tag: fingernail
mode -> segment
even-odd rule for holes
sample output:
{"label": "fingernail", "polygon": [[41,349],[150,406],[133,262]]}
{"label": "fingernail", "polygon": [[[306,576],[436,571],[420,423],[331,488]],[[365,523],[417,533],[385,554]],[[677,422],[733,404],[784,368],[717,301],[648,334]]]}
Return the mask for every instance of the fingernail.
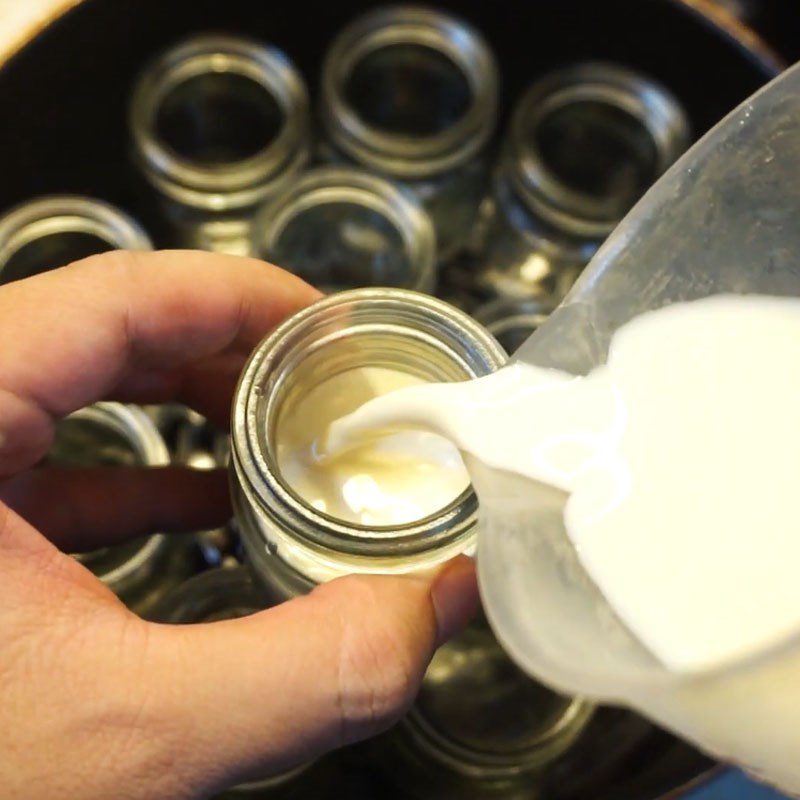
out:
{"label": "fingernail", "polygon": [[460,556],[447,564],[435,578],[431,590],[431,595],[437,621],[437,646],[441,645],[462,629],[476,613],[480,604],[474,561],[466,556]]}

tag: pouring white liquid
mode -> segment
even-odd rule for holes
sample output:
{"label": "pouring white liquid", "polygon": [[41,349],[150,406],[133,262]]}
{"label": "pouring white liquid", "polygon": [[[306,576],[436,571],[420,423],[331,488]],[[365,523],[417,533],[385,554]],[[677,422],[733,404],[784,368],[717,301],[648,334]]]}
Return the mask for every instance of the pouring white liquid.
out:
{"label": "pouring white liquid", "polygon": [[384,437],[380,441],[350,448],[344,456],[322,465],[315,455],[316,442],[323,438],[331,422],[371,399],[402,388],[423,385],[423,381],[400,371],[379,367],[363,367],[343,372],[313,388],[286,409],[279,420],[278,462],[283,477],[296,493],[317,510],[339,519],[367,526],[395,527],[416,521],[442,509],[469,487],[469,477],[458,450],[451,442],[433,433],[411,430]]}
{"label": "pouring white liquid", "polygon": [[517,363],[483,379],[463,383],[414,386],[378,397],[331,427],[324,462],[330,468],[348,443],[402,428],[423,428],[443,435],[486,464],[553,485],[569,493],[564,524],[584,566],[624,623],[668,668],[681,672],[707,669],[762,650],[800,629],[800,489],[800,360],[793,353],[800,343],[800,300],[723,296],[646,313],[620,329],[612,340],[607,364],[583,378]]}

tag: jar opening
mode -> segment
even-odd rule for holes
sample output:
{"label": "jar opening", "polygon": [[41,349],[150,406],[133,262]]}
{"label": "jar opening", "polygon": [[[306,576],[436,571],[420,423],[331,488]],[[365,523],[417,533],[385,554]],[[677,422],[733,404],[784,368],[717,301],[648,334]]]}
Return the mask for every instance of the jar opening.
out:
{"label": "jar opening", "polygon": [[405,286],[414,284],[413,270],[402,235],[392,221],[380,212],[366,206],[344,201],[311,206],[297,214],[289,220],[274,242],[270,255],[275,262],[325,291],[331,291],[362,286]]}
{"label": "jar opening", "polygon": [[427,180],[465,165],[481,151],[493,131],[497,109],[497,70],[493,54],[481,35],[461,19],[423,7],[400,6],[377,9],[356,19],[339,34],[328,51],[322,69],[322,121],[334,146],[363,167],[404,180]]}
{"label": "jar opening", "polygon": [[37,237],[27,242],[10,254],[0,272],[0,284],[33,276],[93,255],[114,249],[113,244],[107,240],[95,234],[78,230],[64,230]]}
{"label": "jar opening", "polygon": [[347,101],[364,123],[386,133],[416,137],[432,136],[450,128],[465,117],[472,102],[472,88],[468,78],[460,67],[442,52],[420,44],[400,43],[377,48],[366,54],[353,65],[345,85],[344,92]]}
{"label": "jar opening", "polygon": [[[144,70],[135,87],[129,107],[130,123],[137,159],[148,181],[162,194],[181,205],[216,214],[255,206],[271,195],[303,167],[309,158],[308,99],[304,81],[285,54],[273,46],[235,36],[195,36],[167,50]],[[212,238],[241,235],[241,226],[234,225],[226,232],[218,227]],[[237,245],[220,241],[220,248]]]}
{"label": "jar opening", "polygon": [[548,75],[531,86],[519,103],[512,118],[507,166],[516,189],[532,214],[560,232],[599,243],[682,152],[689,139],[688,121],[680,104],[664,87],[643,75],[613,64],[583,63]]}
{"label": "jar opening", "polygon": [[272,145],[287,121],[280,104],[264,85],[247,76],[233,72],[207,72],[192,76],[172,86],[162,99],[155,116],[154,127],[156,136],[182,159],[204,167],[220,166],[252,158]]}
{"label": "jar opening", "polygon": [[483,621],[478,620],[437,651],[425,676],[420,693],[405,724],[411,734],[421,739],[429,753],[458,771],[497,777],[538,768],[558,757],[572,743],[591,715],[591,707],[583,701],[557,694],[525,675],[506,655]]}
{"label": "jar opening", "polygon": [[32,276],[96,254],[116,249],[137,250],[152,250],[152,244],[143,229],[122,211],[100,200],[74,195],[51,195],[38,198],[15,207],[0,218],[0,284]]}
{"label": "jar opening", "polygon": [[435,280],[435,234],[429,217],[414,199],[387,181],[356,169],[341,167],[321,167],[310,171],[275,197],[262,211],[255,224],[256,249],[264,258],[289,270],[326,292],[373,286],[385,286],[432,291]]}
{"label": "jar opening", "polygon": [[[380,454],[372,464],[369,453],[360,464],[377,472],[349,476],[347,485],[339,485],[339,475],[314,476],[305,471],[305,454],[311,454],[314,443],[334,420],[353,411],[384,388],[438,381],[464,380],[470,376],[433,343],[413,337],[377,332],[368,328],[359,335],[334,339],[315,348],[286,374],[275,397],[274,409],[268,420],[268,444],[277,478],[302,507],[340,524],[352,525],[354,530],[369,525],[369,537],[393,537],[406,526],[422,524],[463,503],[471,496],[471,489],[462,466],[465,481],[449,494],[458,473],[447,471],[448,483],[433,497],[441,499],[441,503],[425,498],[421,500],[394,494],[395,488],[373,482],[373,474],[380,476]],[[357,497],[382,492],[380,504],[385,506],[359,515]],[[420,489],[413,485],[415,464],[408,463],[409,473],[402,476],[411,491]],[[395,475],[383,473],[383,479],[391,482]],[[425,466],[434,469],[438,466],[432,461]],[[434,478],[428,472],[427,485]],[[359,485],[369,481],[369,487]]]}
{"label": "jar opening", "polygon": [[545,110],[528,133],[530,146],[538,151],[545,168],[571,191],[586,195],[607,205],[609,216],[623,216],[659,175],[659,161],[658,150],[652,134],[642,120],[623,109],[599,100],[566,98],[562,103],[554,97],[549,109]]}

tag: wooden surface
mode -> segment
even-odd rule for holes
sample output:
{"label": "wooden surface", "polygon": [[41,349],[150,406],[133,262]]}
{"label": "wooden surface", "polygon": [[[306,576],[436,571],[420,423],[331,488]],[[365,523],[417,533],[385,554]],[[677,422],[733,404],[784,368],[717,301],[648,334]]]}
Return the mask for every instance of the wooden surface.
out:
{"label": "wooden surface", "polygon": [[27,41],[43,29],[52,21],[71,8],[77,5],[82,0],[0,0],[0,64],[14,53]]}

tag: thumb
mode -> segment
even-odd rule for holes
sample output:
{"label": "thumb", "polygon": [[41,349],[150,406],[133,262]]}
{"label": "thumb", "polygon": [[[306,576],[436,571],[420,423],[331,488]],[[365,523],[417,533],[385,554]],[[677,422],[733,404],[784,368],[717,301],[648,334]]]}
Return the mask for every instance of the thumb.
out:
{"label": "thumb", "polygon": [[473,562],[462,555],[433,576],[349,576],[320,586],[308,595],[246,618],[192,626],[153,626],[149,643],[150,667],[148,694],[162,718],[171,720],[166,756],[199,793],[259,776],[275,774],[335,748],[380,732],[399,718],[413,700],[434,649],[463,627],[478,607],[478,597]]}

